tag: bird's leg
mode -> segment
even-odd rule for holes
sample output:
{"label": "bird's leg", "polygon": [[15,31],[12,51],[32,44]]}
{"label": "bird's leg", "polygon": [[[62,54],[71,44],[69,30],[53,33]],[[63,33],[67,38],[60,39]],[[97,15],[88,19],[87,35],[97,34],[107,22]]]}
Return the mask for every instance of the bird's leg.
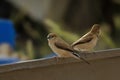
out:
{"label": "bird's leg", "polygon": [[52,58],[56,59],[56,63],[60,62],[59,61],[59,56],[56,56]]}
{"label": "bird's leg", "polygon": [[56,59],[56,63],[59,63],[61,58],[61,60],[64,59],[65,59],[65,57],[55,56],[54,58]]}

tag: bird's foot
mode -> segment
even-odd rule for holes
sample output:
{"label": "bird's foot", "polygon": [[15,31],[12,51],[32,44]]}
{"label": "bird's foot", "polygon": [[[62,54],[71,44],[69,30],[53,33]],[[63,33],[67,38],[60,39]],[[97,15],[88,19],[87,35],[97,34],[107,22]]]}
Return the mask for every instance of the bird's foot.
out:
{"label": "bird's foot", "polygon": [[56,60],[57,64],[59,60],[59,58],[60,57],[56,56],[54,57],[52,57]]}
{"label": "bird's foot", "polygon": [[65,57],[61,57],[55,56],[54,58],[56,59],[56,63],[59,64],[61,60],[65,59]]}

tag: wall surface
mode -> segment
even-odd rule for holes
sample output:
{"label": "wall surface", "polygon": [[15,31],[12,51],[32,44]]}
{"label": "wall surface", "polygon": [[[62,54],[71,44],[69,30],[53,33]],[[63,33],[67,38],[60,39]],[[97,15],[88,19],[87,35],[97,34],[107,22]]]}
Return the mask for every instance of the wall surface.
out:
{"label": "wall surface", "polygon": [[26,11],[27,12],[32,16],[39,20],[42,20],[45,16],[46,18],[46,16],[51,5],[51,0],[9,0],[13,3],[15,3],[13,4],[17,6],[15,7],[19,7],[21,9]]}
{"label": "wall surface", "polygon": [[21,9],[26,11],[27,12],[36,19],[41,20],[46,19],[44,18],[49,18],[56,21],[60,21],[64,16],[63,15],[65,12],[69,3],[69,0],[9,0],[15,5],[17,6],[15,7],[19,7]]}
{"label": "wall surface", "polygon": [[115,50],[100,51],[93,53],[87,53],[86,58],[90,63],[91,64],[88,64],[80,60],[79,62],[78,60],[71,58],[65,58],[67,59],[61,58],[53,58],[37,60],[34,60],[12,64],[0,66],[0,80],[120,80],[120,49],[117,49]]}

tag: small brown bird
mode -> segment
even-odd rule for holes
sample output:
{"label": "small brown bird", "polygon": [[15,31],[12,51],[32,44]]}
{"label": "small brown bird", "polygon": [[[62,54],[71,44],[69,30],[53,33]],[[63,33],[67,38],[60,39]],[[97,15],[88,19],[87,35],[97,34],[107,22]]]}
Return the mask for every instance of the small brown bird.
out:
{"label": "small brown bird", "polygon": [[76,41],[71,45],[73,49],[77,50],[78,51],[91,52],[96,45],[96,44],[98,40],[98,38],[100,34],[100,25],[96,24],[95,23],[92,27],[92,29],[87,33],[79,39]]}
{"label": "small brown bird", "polygon": [[77,52],[73,49],[72,48],[70,45],[61,38],[54,33],[50,33],[49,35],[48,33],[47,40],[48,38],[48,43],[50,47],[53,51],[54,52],[59,56],[57,57],[73,57],[77,59],[81,59],[85,61],[85,62],[89,64],[86,60],[79,55],[79,53],[75,53]]}

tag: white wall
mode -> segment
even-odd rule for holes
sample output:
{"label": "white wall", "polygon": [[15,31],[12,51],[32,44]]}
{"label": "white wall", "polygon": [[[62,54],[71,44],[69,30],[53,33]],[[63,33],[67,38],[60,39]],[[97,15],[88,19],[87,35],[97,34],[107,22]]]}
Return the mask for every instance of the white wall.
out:
{"label": "white wall", "polygon": [[11,0],[11,2],[12,2],[19,7],[22,7],[24,9],[22,10],[27,10],[29,13],[30,14],[34,17],[38,19],[43,19],[47,14],[46,13],[48,12],[50,5],[51,0]]}

